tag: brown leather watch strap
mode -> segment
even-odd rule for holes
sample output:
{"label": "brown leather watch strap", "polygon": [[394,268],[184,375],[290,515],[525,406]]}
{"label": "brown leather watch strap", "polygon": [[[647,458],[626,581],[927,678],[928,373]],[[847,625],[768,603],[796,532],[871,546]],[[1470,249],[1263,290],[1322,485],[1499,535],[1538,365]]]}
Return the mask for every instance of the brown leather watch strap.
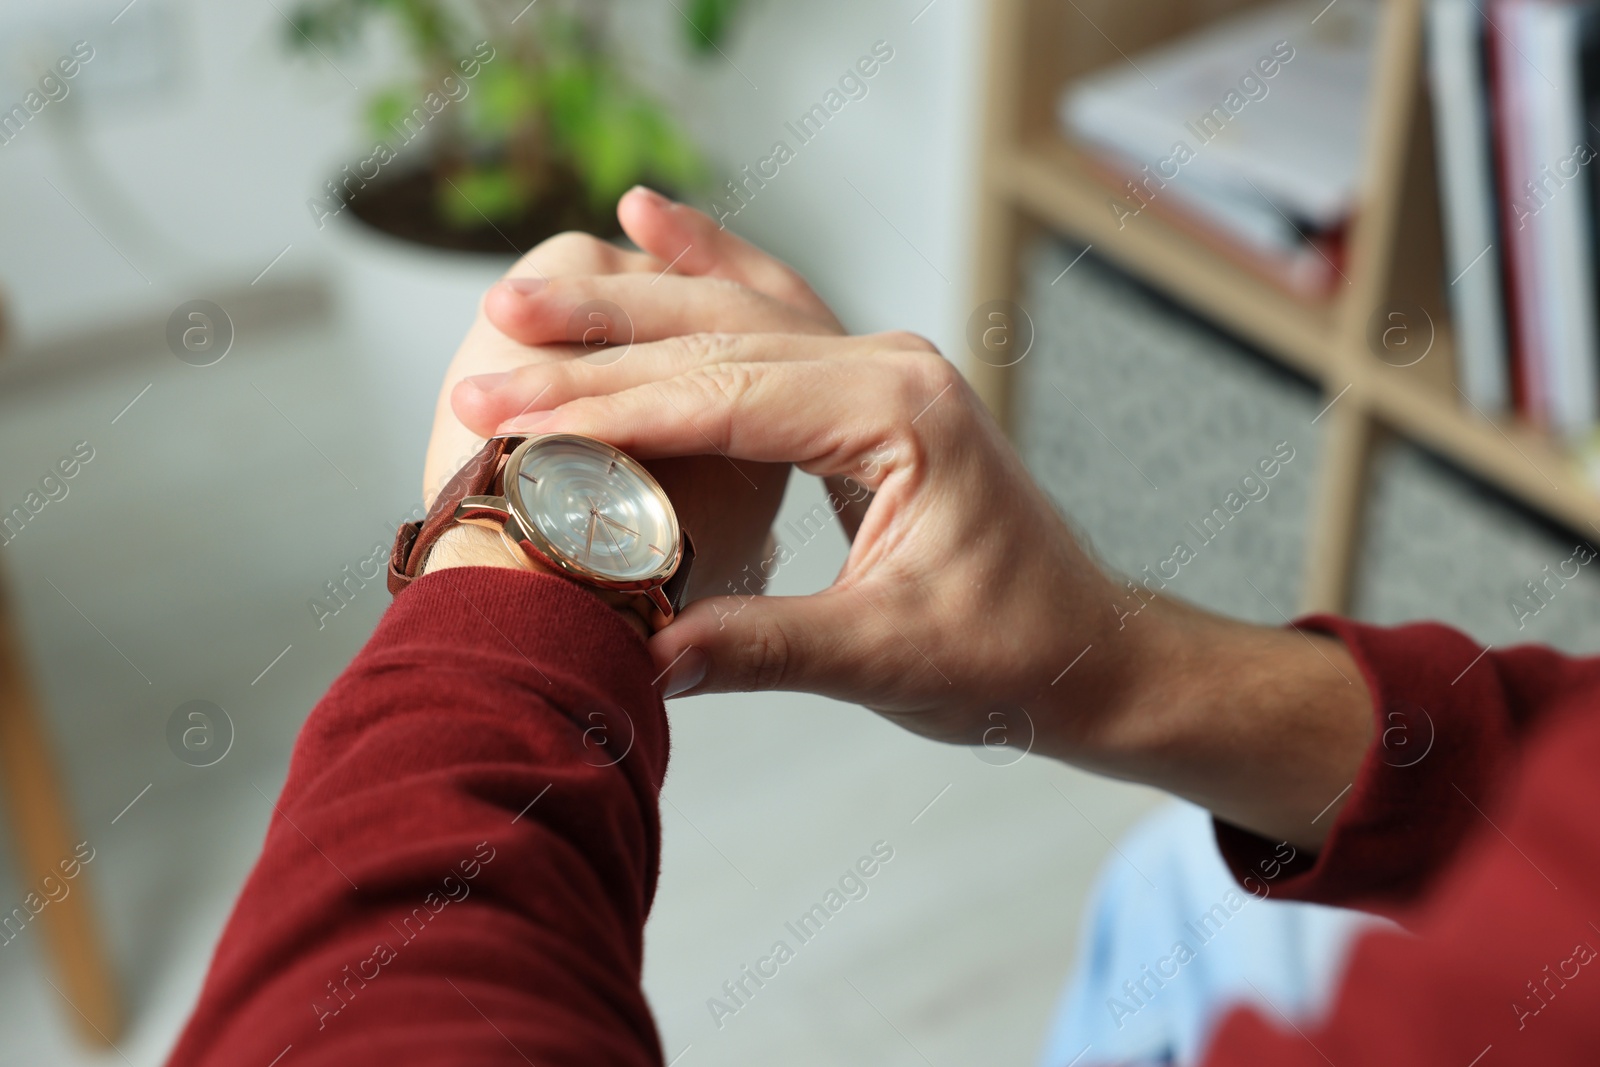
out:
{"label": "brown leather watch strap", "polygon": [[403,524],[398,530],[389,565],[388,589],[396,595],[416,579],[431,547],[445,530],[454,524],[457,507],[466,497],[489,495],[498,477],[502,461],[522,439],[515,437],[496,437],[488,440],[482,449],[445,484],[422,521]]}
{"label": "brown leather watch strap", "polygon": [[682,534],[682,545],[683,549],[677,569],[662,586],[662,590],[673,609],[674,617],[681,612],[686,601],[691,570],[695,557],[695,551],[692,539],[686,529]]}

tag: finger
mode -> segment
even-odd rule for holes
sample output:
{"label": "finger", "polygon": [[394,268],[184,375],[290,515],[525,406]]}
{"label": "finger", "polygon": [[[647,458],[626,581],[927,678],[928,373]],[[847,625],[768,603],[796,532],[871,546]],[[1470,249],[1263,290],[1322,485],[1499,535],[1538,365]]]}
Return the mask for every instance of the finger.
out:
{"label": "finger", "polygon": [[[871,650],[874,638],[849,590],[834,588],[802,598],[743,595],[717,596],[693,602],[674,622],[650,639],[649,646],[664,696],[777,689],[815,692],[838,696],[856,695],[881,687],[881,678],[868,677],[879,667],[892,667]],[[892,668],[883,677],[899,676]]]}
{"label": "finger", "polygon": [[837,327],[837,319],[800,275],[781,261],[731,233],[704,214],[641,186],[631,190],[618,202],[618,217],[626,233],[638,246],[680,274],[724,278],[801,309]]}
{"label": "finger", "polygon": [[720,279],[686,277],[678,274],[634,272],[567,278],[509,278],[489,290],[484,301],[484,313],[499,330],[522,344],[577,343],[589,348],[599,345],[649,341],[713,328],[720,331],[834,333],[831,323],[752,289]]}
{"label": "finger", "polygon": [[[435,407],[435,423],[424,466],[423,497],[427,501],[482,444],[482,432],[470,429],[452,414],[451,398],[460,379],[477,374],[506,372],[531,362],[565,357],[515,343],[490,323],[481,310],[448,366]],[[625,251],[612,244],[586,234],[568,232],[544,240],[515,263],[506,277],[533,280],[619,271],[642,271],[654,275],[664,266],[649,255]]]}
{"label": "finger", "polygon": [[552,278],[630,272],[657,273],[666,265],[646,252],[633,252],[586,233],[568,231],[550,237],[522,255],[506,274],[505,279],[521,278],[548,280]]}
{"label": "finger", "polygon": [[802,335],[726,334],[693,334],[614,349],[601,349],[597,359],[570,359],[523,366],[512,371],[471,377],[456,385],[451,404],[458,418],[484,436],[523,429],[517,420],[530,413],[547,411],[581,397],[615,393],[672,377],[719,362],[745,362],[777,360],[858,358],[877,347],[875,338],[829,338],[823,343],[807,343]]}
{"label": "finger", "polygon": [[809,473],[824,476],[849,473],[873,491],[899,462],[871,458],[879,451],[891,457],[910,456],[901,443],[908,443],[920,409],[930,406],[941,393],[963,386],[957,373],[937,357],[913,358],[906,372],[894,360],[848,359],[708,364],[679,375],[605,395],[580,397],[553,410],[532,413],[508,423],[502,432],[540,433],[569,432],[598,437],[642,459],[717,453],[731,459],[797,464]]}

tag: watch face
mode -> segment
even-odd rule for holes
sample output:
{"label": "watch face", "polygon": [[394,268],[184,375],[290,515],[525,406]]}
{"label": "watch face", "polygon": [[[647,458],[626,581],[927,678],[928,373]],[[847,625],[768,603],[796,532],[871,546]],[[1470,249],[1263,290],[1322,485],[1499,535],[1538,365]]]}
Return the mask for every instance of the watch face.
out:
{"label": "watch face", "polygon": [[523,514],[561,561],[600,579],[626,583],[664,577],[677,557],[680,539],[676,518],[660,486],[632,458],[602,442],[576,435],[558,434],[532,440],[519,449],[506,470],[506,495],[522,504]]}

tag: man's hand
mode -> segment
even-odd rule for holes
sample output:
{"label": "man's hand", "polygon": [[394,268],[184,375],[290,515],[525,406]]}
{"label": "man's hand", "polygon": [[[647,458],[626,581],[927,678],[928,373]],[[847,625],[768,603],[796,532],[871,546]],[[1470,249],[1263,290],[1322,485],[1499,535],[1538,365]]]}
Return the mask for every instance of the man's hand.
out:
{"label": "man's hand", "polygon": [[[631,359],[625,342],[656,341],[691,329],[777,330],[839,334],[843,328],[800,276],[777,260],[720,228],[707,216],[640,187],[623,197],[617,209],[622,226],[643,252],[630,253],[586,235],[561,234],[528,253],[485,297],[482,312],[451,364],[439,400],[425,478],[425,500],[430,498],[505,420],[536,405],[538,397],[522,388],[533,367],[575,361],[604,364]],[[648,464],[696,540],[699,556],[692,576],[691,597],[727,588],[730,581],[762,558],[788,476],[789,465],[734,460],[705,448],[706,455],[664,459]],[[594,318],[576,313],[597,299],[621,309],[626,326],[602,348],[593,346]]]}
{"label": "man's hand", "polygon": [[[1334,640],[1220,620],[1147,592],[1139,599],[1095,566],[956,369],[922,338],[900,333],[861,337],[792,333],[704,333],[634,344],[627,358],[604,366],[577,360],[531,366],[514,375],[511,402],[530,407],[501,430],[590,433],[649,461],[709,452],[735,460],[794,465],[844,486],[846,500],[868,504],[845,566],[829,589],[808,597],[716,596],[698,601],[650,642],[668,693],[784,688],[811,691],[867,705],[915,732],[946,742],[982,744],[999,728],[1012,742],[1113,775],[1143,780],[1196,800],[1249,829],[1314,848],[1333,819],[1315,825],[1352,778],[1371,738],[1370,701],[1347,652]],[[679,303],[687,308],[723,299],[710,281],[684,279]],[[749,300],[729,299],[728,322],[746,324]],[[805,546],[776,549],[762,568],[768,574]],[[582,283],[618,292],[636,280],[618,277]],[[568,286],[550,286],[558,317]]]}
{"label": "man's hand", "polygon": [[[867,704],[928,737],[967,743],[980,741],[989,711],[1031,702],[1055,659],[1057,673],[1088,643],[1114,648],[1116,586],[1089,561],[956,369],[924,340],[909,334],[837,337],[790,333],[706,333],[634,345],[627,359],[606,366],[574,361],[529,367],[515,375],[521,396],[536,397],[535,410],[509,419],[502,430],[590,433],[646,460],[710,451],[765,462],[791,462],[812,473],[849,479],[855,497],[872,501],[835,585],[814,597],[792,598],[721,596],[695,603],[658,642],[665,663],[691,645],[709,660],[701,691],[803,688]],[[1114,682],[1103,670],[1086,669],[1072,680]]]}
{"label": "man's hand", "polygon": [[[451,476],[478,452],[489,433],[476,431],[463,424],[453,412],[449,400],[458,383],[468,376],[509,372],[531,364],[570,359],[569,351],[529,347],[505,335],[492,324],[482,309],[447,368],[438,401],[424,468],[423,497],[426,507]],[[570,233],[553,237],[521,257],[497,287],[538,284],[552,278],[633,272],[649,276],[662,267],[654,257],[644,253],[631,253],[584,234]]]}

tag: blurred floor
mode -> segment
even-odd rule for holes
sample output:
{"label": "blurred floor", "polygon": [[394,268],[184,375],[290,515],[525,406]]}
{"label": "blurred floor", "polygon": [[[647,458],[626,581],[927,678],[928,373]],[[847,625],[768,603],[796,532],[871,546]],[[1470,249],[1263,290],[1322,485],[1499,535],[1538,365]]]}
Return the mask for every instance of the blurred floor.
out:
{"label": "blurred floor", "polygon": [[[212,942],[261,841],[295,732],[312,703],[368,633],[388,595],[372,584],[320,630],[306,604],[346,565],[368,555],[416,484],[415,475],[365,447],[374,431],[331,321],[315,317],[273,329],[244,325],[230,355],[210,368],[189,367],[134,328],[128,344],[104,347],[100,362],[58,379],[10,378],[0,396],[0,503],[16,505],[58,459],[84,440],[95,450],[62,499],[48,504],[0,553],[0,564],[32,651],[61,759],[70,780],[81,833],[97,852],[89,868],[133,1018],[121,1050],[136,1064],[159,1063],[194,995]],[[39,930],[31,928],[0,950],[0,1063],[94,1063],[67,1034],[67,1009],[38,973]],[[198,699],[220,704],[232,721],[236,740],[221,763],[204,769],[183,764],[167,747],[167,718],[180,703]],[[0,882],[8,911],[26,889],[8,872]]]}

